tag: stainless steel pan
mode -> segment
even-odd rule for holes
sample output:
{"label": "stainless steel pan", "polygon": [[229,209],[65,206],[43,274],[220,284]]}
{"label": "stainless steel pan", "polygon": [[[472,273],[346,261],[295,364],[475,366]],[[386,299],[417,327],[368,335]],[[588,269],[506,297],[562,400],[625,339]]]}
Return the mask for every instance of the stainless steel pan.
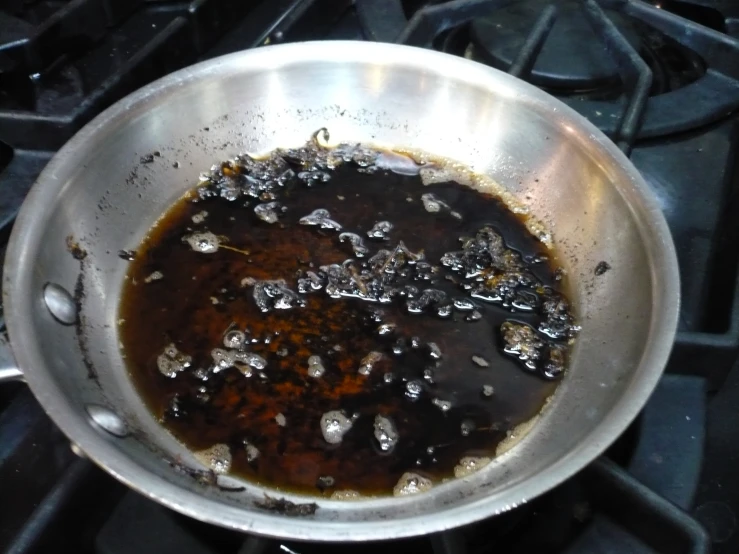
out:
{"label": "stainless steel pan", "polygon": [[[670,234],[654,197],[627,158],[594,126],[546,93],[503,73],[457,57],[403,46],[346,42],[318,42],[261,48],[216,59],[174,73],[125,98],[93,120],[53,158],[27,197],[13,231],[5,262],[3,287],[6,322],[17,366],[3,369],[4,377],[22,376],[51,417],[81,451],[122,482],[171,508],[204,521],[261,534],[311,540],[359,540],[402,537],[451,528],[516,507],[563,481],[599,455],[639,412],[659,378],[672,344],[678,313],[678,269]],[[119,350],[116,332],[117,307],[126,263],[116,255],[120,248],[135,248],[155,220],[213,163],[243,151],[256,152],[303,143],[312,132],[326,125],[333,139],[410,147],[454,159],[494,178],[549,227],[575,286],[574,299],[583,326],[567,375],[538,422],[520,443],[480,472],[414,497],[343,502],[319,500],[315,514],[291,518],[256,507],[266,489],[246,483],[246,491],[235,492],[199,483],[182,467],[198,467],[191,455],[158,425],[134,390]],[[593,271],[602,260],[613,268],[599,277]],[[81,290],[78,315],[68,298]],[[60,322],[78,317],[81,332]],[[159,151],[152,163],[140,164],[141,157]],[[313,500],[285,494],[296,504]],[[221,485],[240,484],[226,477]]]}

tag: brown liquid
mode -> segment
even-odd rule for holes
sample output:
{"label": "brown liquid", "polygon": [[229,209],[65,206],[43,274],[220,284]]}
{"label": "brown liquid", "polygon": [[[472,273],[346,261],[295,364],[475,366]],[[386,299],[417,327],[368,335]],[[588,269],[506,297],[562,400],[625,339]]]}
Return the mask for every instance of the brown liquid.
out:
{"label": "brown liquid", "polygon": [[[444,253],[460,250],[460,237],[473,236],[484,225],[492,225],[526,262],[526,267],[545,287],[558,285],[552,265],[540,258],[553,256],[498,199],[453,182],[424,186],[418,176],[404,176],[382,170],[372,174],[358,172],[355,166],[347,163],[332,171],[330,181],[309,187],[295,180],[280,190],[279,199],[287,208],[277,223],[267,224],[254,214],[257,199],[229,201],[219,197],[199,198],[194,194],[176,204],[154,228],[131,262],[120,308],[122,344],[132,377],[151,410],[175,436],[195,451],[227,443],[233,456],[231,472],[266,486],[315,494],[351,489],[364,494],[388,494],[404,472],[413,471],[437,481],[452,474],[462,456],[491,456],[507,431],[537,414],[557,383],[525,369],[519,360],[502,352],[501,324],[509,319],[537,326],[543,320],[539,312],[516,312],[476,300],[483,318],[468,322],[470,311],[453,310],[447,319],[433,313],[408,314],[401,296],[388,305],[351,298],[331,298],[322,290],[301,295],[306,306],[260,312],[253,297],[252,281],[284,279],[290,289],[297,292],[296,274],[355,257],[355,271],[380,248],[392,250],[401,240],[411,252],[424,251],[426,260],[439,269],[430,281],[406,281],[421,290],[430,287],[445,292],[449,299],[471,297],[459,284],[465,279],[438,263]],[[248,350],[265,358],[267,367],[247,378],[234,366],[214,374],[211,349],[222,348],[226,329],[245,330]],[[322,207],[347,231],[360,235],[370,254],[356,259],[348,242],[340,243],[338,231],[297,224],[300,218]],[[320,416],[334,409],[356,419],[339,444],[329,444],[321,433]],[[157,369],[157,358],[170,342],[193,359],[190,367],[170,379]],[[372,427],[378,412],[392,419],[400,437],[389,453],[381,450]],[[216,253],[195,252],[182,237],[204,229],[226,239]],[[382,219],[394,224],[387,241],[370,240],[365,233]],[[429,214],[420,197],[430,192],[451,208]],[[357,371],[363,358],[374,351],[384,354],[367,376]],[[318,378],[308,375],[308,357],[319,355],[326,372]],[[260,455],[249,463],[244,441],[258,448]],[[381,336],[376,330],[384,323],[397,325],[393,331]],[[417,399],[408,394],[409,380],[422,389]],[[429,342],[436,343],[443,356],[435,361]],[[196,225],[191,217],[207,210],[206,220]],[[446,412],[433,399],[452,403]],[[489,367],[473,362],[472,356],[480,356]],[[486,385],[494,388],[492,397],[482,393]],[[157,270],[163,278],[145,281]]]}

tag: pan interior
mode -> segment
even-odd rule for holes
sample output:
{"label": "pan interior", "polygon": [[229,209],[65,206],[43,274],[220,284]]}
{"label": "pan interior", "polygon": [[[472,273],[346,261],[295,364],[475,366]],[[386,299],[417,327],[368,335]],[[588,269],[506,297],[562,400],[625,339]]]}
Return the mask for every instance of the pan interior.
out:
{"label": "pan interior", "polygon": [[[5,296],[8,324],[14,350],[33,390],[62,429],[96,461],[145,494],[189,515],[226,526],[301,539],[338,540],[405,536],[452,527],[511,508],[563,480],[602,451],[637,413],[658,379],[672,343],[677,313],[677,273],[672,244],[663,219],[635,171],[606,138],[575,114],[540,91],[496,71],[449,56],[400,46],[347,43],[315,43],[268,48],[237,54],[189,68],[157,82],[119,103],[96,119],[56,156],[35,186],[14,231],[6,265]],[[411,148],[452,159],[494,179],[549,228],[573,286],[572,295],[582,326],[568,373],[532,432],[515,447],[480,472],[409,499],[383,498],[360,502],[321,501],[315,515],[286,524],[281,517],[253,506],[263,499],[263,489],[247,483],[240,493],[203,485],[185,470],[194,460],[148,413],[127,375],[115,332],[120,287],[126,268],[117,251],[135,247],[164,210],[197,181],[200,170],[241,152],[257,153],[300,144],[319,127],[329,127],[332,142],[357,142]],[[48,281],[81,291],[82,349],[72,327],[62,327],[44,309],[40,292]],[[121,416],[132,434],[121,440],[90,425],[85,406],[104,405]],[[81,261],[68,252],[67,236],[87,254]],[[603,275],[594,272],[602,260],[612,268]],[[295,503],[311,501],[296,495],[284,495]]]}
{"label": "pan interior", "polygon": [[[174,205],[136,249],[123,285],[118,332],[131,377],[150,409],[178,439],[207,457],[204,464],[257,483],[325,498],[350,490],[365,496],[389,495],[406,471],[438,484],[482,463],[509,444],[506,437],[538,414],[561,380],[570,343],[578,333],[566,295],[566,281],[556,267],[556,254],[526,228],[538,226],[514,213],[497,198],[450,179],[450,170],[435,161],[418,168],[409,158],[355,144],[326,150],[315,137],[301,148],[274,153],[258,162],[241,158],[224,163],[207,181]],[[403,163],[406,175],[381,169],[390,160]],[[503,348],[515,344],[528,364]],[[536,328],[542,330],[534,342],[525,337]],[[243,170],[250,178],[242,181],[232,175]]]}

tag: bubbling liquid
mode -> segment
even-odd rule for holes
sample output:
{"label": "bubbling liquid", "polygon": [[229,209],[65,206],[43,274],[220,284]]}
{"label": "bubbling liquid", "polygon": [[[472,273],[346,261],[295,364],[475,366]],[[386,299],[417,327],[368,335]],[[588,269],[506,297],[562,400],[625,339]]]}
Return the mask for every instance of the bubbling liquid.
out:
{"label": "bubbling liquid", "polygon": [[120,307],[120,339],[132,378],[149,407],[166,428],[193,451],[197,460],[215,473],[229,473],[269,487],[348,500],[374,495],[423,493],[446,478],[463,477],[486,466],[514,430],[537,415],[565,370],[569,349],[577,330],[553,252],[527,230],[527,221],[514,213],[498,198],[453,181],[423,178],[426,168],[406,156],[359,146],[321,147],[316,139],[299,149],[279,150],[260,160],[245,155],[217,166],[161,219],[131,257]]}

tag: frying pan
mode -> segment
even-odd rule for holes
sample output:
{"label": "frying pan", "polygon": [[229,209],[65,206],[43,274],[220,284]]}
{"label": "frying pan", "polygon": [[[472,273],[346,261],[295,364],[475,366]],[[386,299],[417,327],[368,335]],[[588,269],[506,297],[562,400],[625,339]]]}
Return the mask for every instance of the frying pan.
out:
{"label": "frying pan", "polygon": [[[458,57],[405,46],[348,42],[316,42],[265,47],[218,58],[173,73],[126,97],[94,119],[58,152],[37,180],[22,207],[11,236],[4,267],[3,295],[6,321],[15,364],[2,369],[5,379],[22,376],[46,411],[77,448],[121,482],[168,507],[206,522],[265,535],[306,540],[361,540],[403,537],[451,528],[512,509],[555,486],[588,464],[622,433],[643,406],[660,376],[674,340],[679,304],[678,270],[672,239],[655,198],[628,159],[593,125],[551,96],[507,74]],[[128,265],[116,255],[120,249],[135,248],[158,217],[213,164],[241,152],[264,152],[274,148],[300,145],[319,127],[327,127],[335,141],[407,147],[450,158],[494,179],[548,228],[573,286],[572,298],[582,326],[566,376],[533,428],[511,449],[481,471],[410,497],[336,501],[280,493],[226,476],[215,483],[202,483],[195,458],[157,423],[133,387],[119,349],[116,320],[122,281]],[[287,514],[261,508],[265,494],[299,505]],[[604,275],[594,270],[602,260],[612,267]]]}

